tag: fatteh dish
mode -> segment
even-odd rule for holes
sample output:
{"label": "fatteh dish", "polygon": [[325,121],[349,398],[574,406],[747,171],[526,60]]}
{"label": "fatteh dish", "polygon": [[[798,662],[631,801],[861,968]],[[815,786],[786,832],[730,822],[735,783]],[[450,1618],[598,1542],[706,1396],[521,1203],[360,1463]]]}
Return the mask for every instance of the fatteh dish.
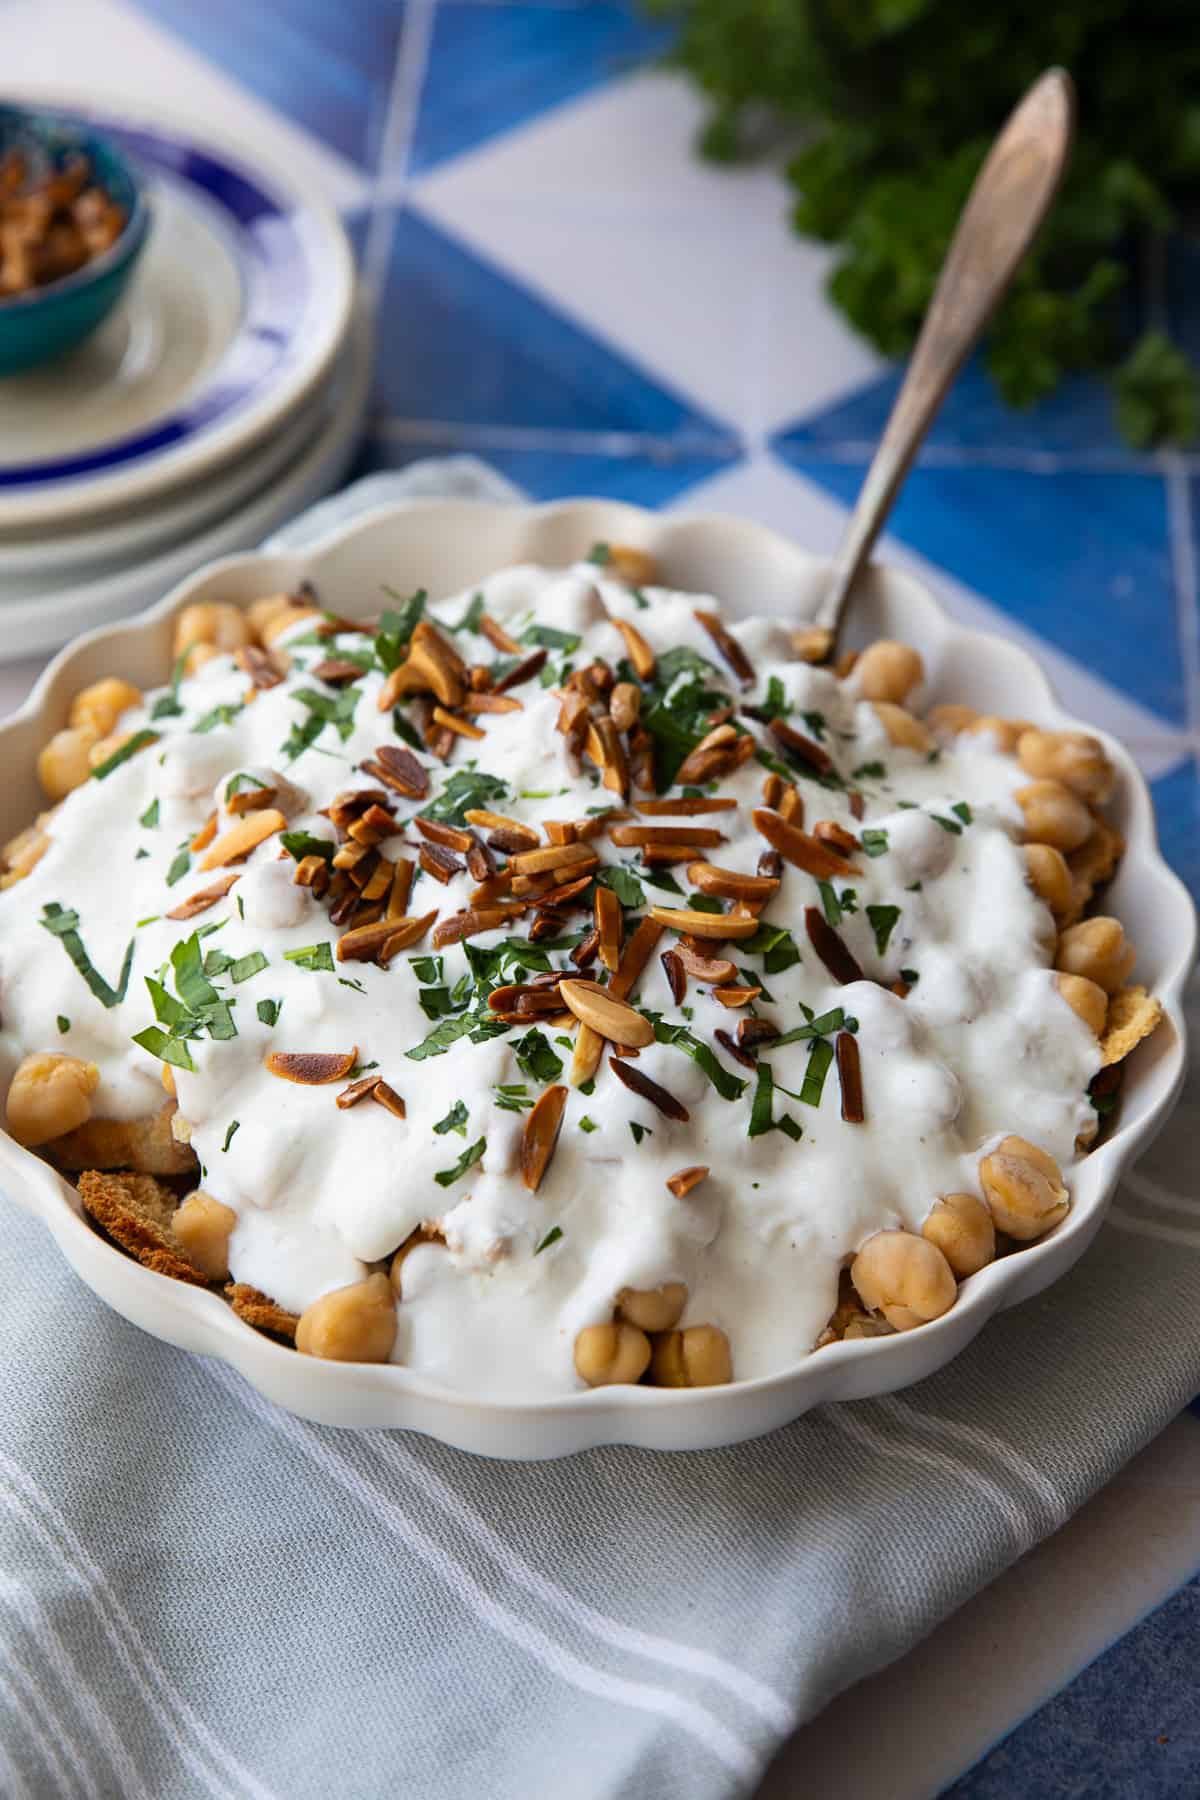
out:
{"label": "fatteh dish", "polygon": [[881,640],[825,669],[812,634],[767,618],[725,623],[714,599],[669,590],[644,552],[601,545],[573,568],[512,567],[436,605],[418,592],[367,625],[327,615],[313,591],[182,610],[167,685],[142,694],[117,673],[81,691],[38,763],[50,809],[4,849],[0,899],[0,1058],[10,1134],[77,1180],[83,1208],[120,1247],[166,1277],[216,1286],[245,1321],[319,1358],[400,1363],[474,1397],[529,1398],[617,1382],[691,1388],[774,1374],[837,1341],[909,1331],[949,1311],[961,1280],[1049,1232],[1069,1213],[1072,1177],[1116,1102],[1123,1057],[1159,1022],[1159,1003],[1134,982],[1136,949],[1098,901],[1124,846],[1104,812],[1116,776],[1098,739],[944,704],[923,711],[923,660],[913,647]]}

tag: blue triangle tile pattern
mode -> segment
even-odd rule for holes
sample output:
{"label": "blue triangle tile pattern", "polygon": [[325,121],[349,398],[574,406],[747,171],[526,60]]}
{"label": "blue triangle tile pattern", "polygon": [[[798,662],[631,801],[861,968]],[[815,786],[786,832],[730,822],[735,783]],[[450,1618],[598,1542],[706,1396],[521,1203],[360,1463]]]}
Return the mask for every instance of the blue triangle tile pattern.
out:
{"label": "blue triangle tile pattern", "polygon": [[186,0],[139,0],[140,9],[310,134],[365,168],[373,166],[378,154],[392,69],[404,15],[404,0],[274,0],[207,0],[199,7]]}
{"label": "blue triangle tile pattern", "polygon": [[943,1795],[941,1800],[1014,1800],[1018,1797],[1086,1796],[1088,1800],[1184,1800],[1200,1792],[1200,1716],[1196,1708],[1195,1654],[1200,1635],[1200,1580],[1193,1580],[1098,1658],[1068,1686],[1024,1722]]}
{"label": "blue triangle tile pattern", "polygon": [[1160,843],[1167,858],[1196,899],[1200,902],[1200,766],[1196,757],[1190,755],[1176,768],[1151,783]]}
{"label": "blue triangle tile pattern", "polygon": [[[1181,667],[1163,481],[1152,473],[1067,469],[1051,472],[965,466],[916,469],[908,479],[891,523],[896,537],[977,590],[1015,618],[1171,724],[1183,727],[1188,717],[1184,675]],[[865,470],[858,461],[817,460],[788,433],[775,441],[777,452],[798,471],[849,505],[855,498]]]}
{"label": "blue triangle tile pattern", "polygon": [[490,6],[442,0],[436,16],[420,116],[412,148],[411,166],[417,173],[470,149],[563,102],[580,96],[663,50],[670,33],[649,24],[632,4],[594,3],[555,7],[543,4]]}
{"label": "blue triangle tile pattern", "polygon": [[726,456],[736,447],[731,432],[695,408],[627,356],[578,326],[544,297],[518,284],[413,209],[398,213],[384,298],[377,357],[377,405],[396,418],[462,423],[486,422],[495,429],[631,434],[685,444],[695,453]]}

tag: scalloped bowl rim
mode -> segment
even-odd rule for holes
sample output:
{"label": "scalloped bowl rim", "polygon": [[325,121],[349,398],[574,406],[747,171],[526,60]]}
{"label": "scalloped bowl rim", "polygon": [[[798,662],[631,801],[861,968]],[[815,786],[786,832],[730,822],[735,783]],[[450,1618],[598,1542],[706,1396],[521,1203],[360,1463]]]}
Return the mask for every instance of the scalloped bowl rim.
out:
{"label": "scalloped bowl rim", "polygon": [[[1159,929],[1160,966],[1153,985],[1171,1023],[1148,1045],[1125,1087],[1121,1123],[1082,1164],[1073,1211],[1049,1236],[969,1277],[950,1313],[918,1330],[882,1339],[840,1342],[774,1374],[711,1389],[604,1388],[523,1401],[486,1400],[444,1387],[399,1365],[342,1364],[301,1357],[238,1320],[219,1294],[156,1276],[110,1245],[83,1218],[74,1189],[47,1164],[0,1131],[0,1174],[8,1191],[44,1221],[75,1271],[113,1308],[157,1337],[230,1364],[266,1397],[307,1418],[348,1428],[405,1427],[476,1453],[541,1460],[615,1442],[660,1449],[711,1448],[759,1435],[828,1400],[861,1398],[909,1385],[951,1361],[998,1310],[1033,1296],[1073,1266],[1098,1231],[1122,1170],[1160,1129],[1180,1091],[1187,1059],[1182,994],[1196,950],[1196,914],[1186,888],[1161,857],[1147,784],[1118,740],[1065,712],[1035,658],[1005,638],[955,625],[929,591],[907,572],[876,565],[852,611],[849,636],[868,611],[882,611],[881,625],[901,612],[907,632],[926,650],[936,692],[938,665],[958,650],[972,672],[998,667],[1029,690],[1020,713],[1052,726],[1081,726],[1100,736],[1119,767],[1128,852],[1119,878],[1153,896],[1149,919]],[[561,564],[564,538],[579,556],[596,540],[634,542],[662,556],[668,580],[691,539],[743,571],[744,587],[753,589],[771,566],[802,623],[805,585],[815,600],[825,563],[773,530],[742,519],[713,514],[658,514],[608,499],[563,501],[534,506],[424,499],[389,503],[330,530],[300,552],[230,556],[200,569],[133,621],[92,631],[68,644],[44,671],[23,707],[0,726],[0,746],[18,767],[57,726],[74,685],[103,673],[124,673],[121,650],[148,647],[179,607],[198,597],[234,596],[242,602],[310,575],[321,593],[321,567],[379,538],[394,570],[398,544],[431,536],[447,563],[463,555],[463,543],[498,532],[514,542],[507,560],[539,560]],[[437,594],[454,590],[436,574],[437,551],[422,554],[419,580]],[[24,823],[13,796],[0,802],[4,836]],[[1125,1123],[1131,1097],[1143,1089],[1153,1093],[1141,1119]],[[502,565],[493,559],[458,586]],[[330,594],[326,602],[343,611],[349,603]]]}

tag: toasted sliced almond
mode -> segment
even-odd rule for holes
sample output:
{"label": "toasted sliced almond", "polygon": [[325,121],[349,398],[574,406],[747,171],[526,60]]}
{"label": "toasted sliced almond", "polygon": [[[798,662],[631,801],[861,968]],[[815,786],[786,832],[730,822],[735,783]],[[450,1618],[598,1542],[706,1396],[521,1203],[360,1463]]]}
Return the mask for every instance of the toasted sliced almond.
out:
{"label": "toasted sliced almond", "polygon": [[819,742],[794,728],[781,718],[771,720],[768,730],[779,744],[806,765],[819,773],[828,773],[833,767],[832,758]]}
{"label": "toasted sliced almond", "polygon": [[630,1048],[641,1048],[655,1041],[651,1023],[623,1000],[613,998],[609,991],[592,982],[576,978],[562,980],[559,990],[562,1000],[580,1022],[590,1026],[609,1042]]}
{"label": "toasted sliced almond", "polygon": [[695,1165],[681,1169],[666,1179],[666,1186],[676,1198],[683,1199],[697,1186],[708,1177],[709,1167],[702,1165]]}
{"label": "toasted sliced almond", "polygon": [[463,872],[465,865],[454,853],[436,844],[422,843],[417,857],[421,868],[441,883],[446,884],[458,874]]}
{"label": "toasted sliced almond", "polygon": [[216,839],[201,858],[198,867],[206,871],[248,856],[260,843],[286,827],[286,818],[276,809],[272,808],[245,816]]}
{"label": "toasted sliced almond", "polygon": [[597,861],[596,853],[586,843],[544,846],[516,853],[511,858],[507,868],[516,877],[536,874],[551,870],[566,870],[578,865]]}
{"label": "toasted sliced almond", "polygon": [[624,641],[628,656],[640,681],[650,680],[656,671],[657,663],[656,655],[646,640],[630,621],[612,620]]}
{"label": "toasted sliced almond", "polygon": [[493,692],[503,693],[523,684],[539,674],[547,661],[548,651],[543,646],[534,651],[505,675],[495,682]]}
{"label": "toasted sliced almond", "polygon": [[717,614],[697,609],[692,615],[710,637],[743,686],[751,685],[755,679],[754,669],[741,645],[730,634]]}
{"label": "toasted sliced almond", "polygon": [[464,711],[471,714],[494,714],[514,712],[523,710],[523,703],[514,696],[486,691],[468,693],[464,703]]}
{"label": "toasted sliced almond", "polygon": [[432,941],[434,948],[441,948],[447,945],[506,925],[520,908],[483,907],[476,909],[464,909],[439,921],[434,931]]}
{"label": "toasted sliced almond", "polygon": [[403,1099],[386,1080],[380,1079],[376,1083],[371,1093],[371,1099],[400,1119],[406,1118],[406,1106]]}
{"label": "toasted sliced almond", "polygon": [[608,991],[614,998],[626,1000],[633,991],[662,935],[664,925],[647,914],[638,923],[625,945],[617,973],[611,980]]}
{"label": "toasted sliced almond", "polygon": [[478,629],[480,634],[497,649],[508,655],[521,656],[522,646],[496,620],[486,613],[480,615]]}
{"label": "toasted sliced almond", "polygon": [[333,868],[349,872],[371,854],[373,846],[351,840],[339,847],[332,860]]}
{"label": "toasted sliced almond", "polygon": [[865,1119],[863,1096],[860,1053],[857,1039],[853,1033],[840,1031],[835,1041],[835,1053],[841,1089],[841,1116],[845,1122],[860,1123]]}
{"label": "toasted sliced almond", "polygon": [[410,649],[410,660],[414,659],[430,671],[432,690],[441,704],[447,707],[456,707],[461,704],[465,694],[467,681],[467,666],[452,644],[438,631],[428,619],[422,619],[414,629]]}
{"label": "toasted sliced almond", "polygon": [[587,728],[586,743],[587,753],[602,771],[603,785],[623,799],[628,792],[629,782],[628,764],[618,731],[612,719],[607,717],[590,720]]}
{"label": "toasted sliced almond", "polygon": [[806,907],[805,912],[806,932],[813,947],[825,967],[840,983],[845,984],[864,979],[863,971],[836,931],[828,923],[820,910],[814,907]]}
{"label": "toasted sliced almond", "polygon": [[435,705],[432,716],[434,721],[445,729],[461,737],[479,741],[485,737],[485,732],[469,720],[458,716],[440,705]]}
{"label": "toasted sliced almond", "polygon": [[857,837],[833,820],[820,820],[813,825],[813,835],[842,855],[851,856],[862,848]]}
{"label": "toasted sliced almond", "polygon": [[[254,690],[267,690],[277,685],[283,680],[289,660],[282,651],[274,652],[255,645],[244,645],[234,651],[234,661],[249,676]],[[363,671],[356,669],[354,674],[360,675]]]}
{"label": "toasted sliced almond", "polygon": [[795,786],[785,785],[779,801],[779,811],[783,820],[801,830],[805,822],[805,804],[803,798]]}
{"label": "toasted sliced almond", "polygon": [[659,844],[669,844],[675,847],[686,845],[696,848],[715,848],[725,841],[723,834],[713,827],[663,826],[650,826],[638,824],[619,824],[612,827],[609,834],[612,842],[619,847],[638,847]]}
{"label": "toasted sliced almond", "polygon": [[524,835],[531,840],[530,847],[535,847],[539,843],[538,835],[535,829],[515,819],[486,809],[476,808],[467,808],[464,815],[468,823],[479,829],[496,830],[505,830]]}
{"label": "toasted sliced almond", "polygon": [[414,863],[408,859],[401,859],[396,862],[391,892],[387,904],[387,914],[394,919],[405,915],[411,890],[415,868]]}
{"label": "toasted sliced almond", "polygon": [[696,855],[696,846],[674,842],[667,842],[645,846],[642,851],[642,862],[649,867],[668,867],[692,862]]}
{"label": "toasted sliced almond", "polygon": [[570,1084],[577,1088],[596,1077],[602,1057],[605,1043],[603,1036],[588,1025],[580,1023],[569,1073]]}
{"label": "toasted sliced almond", "polygon": [[594,906],[596,925],[600,935],[600,961],[614,974],[619,966],[623,919],[621,904],[615,892],[602,884],[598,884],[596,890]]}
{"label": "toasted sliced almond", "polygon": [[759,808],[753,811],[752,817],[755,827],[788,862],[819,879],[843,876],[858,872],[856,866],[815,838],[810,836],[771,810]]}
{"label": "toasted sliced almond", "polygon": [[738,802],[735,798],[716,796],[681,796],[673,799],[640,799],[635,803],[637,812],[650,816],[664,815],[693,816],[737,809]]}
{"label": "toasted sliced almond", "polygon": [[234,816],[240,816],[250,812],[258,811],[274,805],[278,797],[278,790],[273,785],[264,785],[258,787],[244,788],[226,796],[224,804],[227,811]]}
{"label": "toasted sliced almond", "polygon": [[632,546],[611,545],[603,569],[632,588],[656,584],[660,578],[659,566],[655,558],[647,552]]}
{"label": "toasted sliced almond", "polygon": [[377,959],[385,966],[394,955],[420,941],[437,918],[436,910],[423,915],[403,917],[389,920],[393,929]]}
{"label": "toasted sliced almond", "polygon": [[311,854],[302,858],[297,865],[293,878],[294,884],[306,888],[311,888],[318,896],[329,886],[330,866],[324,857],[316,854]]}
{"label": "toasted sliced almond", "polygon": [[375,869],[361,891],[363,903],[372,903],[383,900],[390,892],[393,884],[395,869],[391,861],[381,857]]}
{"label": "toasted sliced almond", "polygon": [[295,1083],[306,1085],[322,1085],[344,1079],[357,1061],[357,1048],[344,1053],[297,1052],[271,1051],[266,1058],[264,1066],[272,1074]]}
{"label": "toasted sliced almond", "polygon": [[378,957],[391,937],[397,934],[398,921],[385,918],[370,924],[357,924],[337,940],[336,955],[339,961],[352,960],[370,961]]}
{"label": "toasted sliced almond", "polygon": [[369,1096],[382,1078],[379,1074],[369,1074],[352,1083],[336,1096],[336,1106],[343,1111],[350,1109]]}
{"label": "toasted sliced almond", "polygon": [[651,905],[650,915],[662,925],[695,938],[721,941],[751,937],[759,928],[755,917],[739,917],[732,914],[717,914]]}
{"label": "toasted sliced almond", "polygon": [[676,950],[669,950],[661,954],[660,962],[666,976],[675,1004],[681,1006],[686,998],[687,990],[687,974],[680,956]]}
{"label": "toasted sliced almond", "polygon": [[612,689],[609,702],[610,715],[614,724],[619,731],[627,732],[636,725],[640,714],[641,698],[641,691],[634,683],[618,682]]}
{"label": "toasted sliced almond", "polygon": [[377,747],[372,771],[390,787],[408,798],[421,799],[427,795],[429,787],[429,775],[412,750],[406,747],[387,744]]}
{"label": "toasted sliced almond", "polygon": [[713,988],[713,997],[728,1009],[737,1009],[750,1003],[761,995],[762,989],[757,986],[726,986]]}
{"label": "toasted sliced almond", "polygon": [[758,1066],[755,1058],[751,1053],[749,1048],[735,1042],[728,1032],[718,1028],[714,1033],[714,1039],[734,1061],[752,1070],[756,1070]]}
{"label": "toasted sliced almond", "polygon": [[783,795],[785,785],[781,776],[774,771],[765,776],[762,786],[762,797],[764,805],[773,809],[778,809],[779,803]]}
{"label": "toasted sliced almond", "polygon": [[780,885],[779,880],[764,875],[751,875],[729,870],[704,861],[690,863],[687,873],[692,885],[703,893],[733,900],[767,900],[776,893]]}
{"label": "toasted sliced almond", "polygon": [[561,845],[577,841],[577,829],[574,821],[566,821],[548,820],[543,822],[543,827],[548,843]]}
{"label": "toasted sliced almond", "polygon": [[527,1189],[536,1192],[552,1157],[560,1134],[567,1098],[567,1087],[557,1084],[545,1089],[527,1116],[523,1128],[521,1148],[522,1179]]}
{"label": "toasted sliced almond", "polygon": [[208,847],[213,841],[216,835],[218,815],[214,809],[208,816],[204,824],[197,832],[190,841],[189,848],[193,853],[197,853]]}
{"label": "toasted sliced almond", "polygon": [[438,844],[464,855],[471,850],[476,841],[473,835],[470,831],[449,825],[417,815],[412,821],[419,834],[428,841]]}
{"label": "toasted sliced almond", "polygon": [[313,677],[335,687],[342,687],[360,679],[365,671],[360,665],[348,659],[334,657],[325,659],[309,671]]}
{"label": "toasted sliced almond", "polygon": [[680,941],[675,947],[675,951],[686,973],[696,981],[715,987],[733,980],[737,972],[733,962],[725,958],[705,955]]}
{"label": "toasted sliced almond", "polygon": [[689,1122],[690,1112],[674,1095],[640,1071],[628,1061],[614,1055],[609,1057],[609,1066],[623,1085],[649,1102],[664,1116],[682,1123]]}
{"label": "toasted sliced almond", "polygon": [[209,886],[192,894],[165,915],[168,919],[185,921],[207,910],[227,894],[240,877],[236,871],[222,876]]}

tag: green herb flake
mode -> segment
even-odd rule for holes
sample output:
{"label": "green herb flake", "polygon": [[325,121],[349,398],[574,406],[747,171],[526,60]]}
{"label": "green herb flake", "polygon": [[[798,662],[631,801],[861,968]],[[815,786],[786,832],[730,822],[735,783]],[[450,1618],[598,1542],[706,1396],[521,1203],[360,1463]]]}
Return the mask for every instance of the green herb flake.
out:
{"label": "green herb flake", "polygon": [[629,1121],[629,1126],[636,1145],[640,1146],[645,1136],[653,1134],[652,1128],[647,1127],[635,1121]]}
{"label": "green herb flake", "polygon": [[337,848],[335,841],[317,837],[305,831],[299,830],[280,833],[280,843],[297,862],[310,855],[320,856],[327,862],[331,862]]}
{"label": "green herb flake", "polygon": [[228,1127],[222,1146],[222,1152],[228,1152],[231,1143],[234,1136],[240,1128],[240,1121],[234,1119]]}
{"label": "green herb flake", "polygon": [[881,957],[885,954],[892,931],[900,915],[901,908],[891,905],[873,905],[867,905],[866,912],[874,934],[877,951]]}
{"label": "green herb flake", "polygon": [[555,1082],[563,1070],[563,1063],[541,1031],[534,1028],[512,1046],[519,1065],[531,1078],[545,1085]]}
{"label": "green herb flake", "polygon": [[253,976],[268,966],[268,957],[262,952],[257,950],[229,962],[229,973],[233,984],[240,984]]}
{"label": "green herb flake", "polygon": [[466,826],[466,811],[479,808],[493,809],[494,805],[506,799],[509,793],[508,784],[499,778],[474,769],[463,768],[452,774],[434,801],[423,809],[422,816],[432,821],[459,827]]}
{"label": "green herb flake", "polygon": [[861,830],[860,841],[863,850],[869,857],[876,858],[886,854],[889,848],[889,838],[888,833],[885,829],[875,828]]}
{"label": "green herb flake", "polygon": [[609,563],[611,556],[611,547],[605,542],[597,542],[590,549],[585,559],[589,563],[598,567],[604,567]]}
{"label": "green herb flake", "polygon": [[60,1034],[65,1034],[70,1030],[71,1022],[69,1018],[60,1014],[56,1020],[57,1027]]}
{"label": "green herb flake", "polygon": [[461,619],[448,627],[456,633],[465,632],[477,634],[485,609],[484,596],[482,592],[476,592]]}
{"label": "green herb flake", "polygon": [[852,779],[867,779],[882,780],[886,778],[887,770],[883,762],[876,760],[872,760],[861,764],[852,770]]}
{"label": "green herb flake", "polygon": [[834,1056],[833,1046],[824,1036],[814,1039],[810,1052],[806,1069],[798,1098],[804,1103],[816,1107],[820,1106],[825,1079]]}
{"label": "green herb flake", "polygon": [[406,599],[385,584],[383,590],[389,597],[401,601],[400,610],[387,610],[382,614],[374,641],[374,653],[383,673],[391,673],[404,658],[413,632],[425,613],[428,594],[422,588]]}
{"label": "green herb flake", "polygon": [[304,969],[316,972],[336,972],[330,942],[324,941],[319,943],[283,952],[284,959]]}
{"label": "green herb flake", "polygon": [[582,1115],[578,1123],[580,1130],[586,1134],[590,1134],[594,1132],[599,1128],[594,1120],[587,1115]]}
{"label": "green herb flake", "polygon": [[169,887],[174,885],[188,873],[191,865],[190,840],[185,840],[178,848],[167,872],[166,883]]}
{"label": "green herb flake", "polygon": [[899,971],[900,979],[904,981],[910,988],[916,984],[920,978],[918,970],[909,968],[904,968]]}
{"label": "green herb flake", "polygon": [[107,758],[91,769],[91,779],[104,780],[117,768],[132,758],[137,752],[151,743],[158,741],[160,734],[148,729],[142,729],[132,734],[132,736]]}
{"label": "green herb flake", "polygon": [[155,797],[147,808],[140,816],[138,822],[143,829],[155,829],[159,823],[159,817],[160,803],[158,797]]}
{"label": "green herb flake", "polygon": [[635,875],[625,866],[617,864],[605,867],[597,871],[596,879],[615,893],[621,905],[628,908],[640,908],[646,904],[644,889]]}
{"label": "green herb flake", "polygon": [[929,815],[943,830],[955,835],[961,835],[964,827],[959,820],[948,818],[936,812]]}
{"label": "green herb flake", "polygon": [[235,703],[223,703],[216,706],[208,713],[202,716],[191,728],[192,734],[206,734],[221,726],[229,726],[243,709],[242,702]]}
{"label": "green herb flake", "polygon": [[130,939],[125,952],[116,988],[109,985],[92,964],[78,930],[80,920],[77,912],[63,908],[59,902],[49,902],[44,905],[40,924],[60,941],[64,950],[92,993],[106,1009],[111,1009],[123,1002],[126,996],[134,952],[134,939]]}
{"label": "green herb flake", "polygon": [[454,1166],[450,1169],[435,1173],[434,1178],[438,1185],[447,1188],[459,1181],[485,1154],[487,1141],[485,1137],[481,1137],[465,1149]]}
{"label": "green herb flake", "polygon": [[258,1019],[270,1028],[276,1026],[283,1002],[272,999],[265,999],[258,1002],[256,1009]]}
{"label": "green herb flake", "polygon": [[536,1247],[534,1254],[539,1255],[545,1250],[560,1240],[564,1235],[561,1227],[555,1225],[549,1230]]}
{"label": "green herb flake", "polygon": [[657,1041],[680,1049],[696,1063],[722,1098],[731,1101],[738,1099],[747,1087],[746,1081],[732,1075],[721,1063],[710,1046],[699,1039],[685,1026],[669,1024],[653,1014],[649,1014]]}
{"label": "green herb flake", "polygon": [[973,823],[973,816],[972,811],[968,803],[963,801],[952,804],[950,811],[960,819],[965,826]]}
{"label": "green herb flake", "polygon": [[432,1128],[436,1135],[445,1135],[452,1131],[466,1137],[469,1110],[461,1099],[456,1101],[450,1111],[439,1121]]}

